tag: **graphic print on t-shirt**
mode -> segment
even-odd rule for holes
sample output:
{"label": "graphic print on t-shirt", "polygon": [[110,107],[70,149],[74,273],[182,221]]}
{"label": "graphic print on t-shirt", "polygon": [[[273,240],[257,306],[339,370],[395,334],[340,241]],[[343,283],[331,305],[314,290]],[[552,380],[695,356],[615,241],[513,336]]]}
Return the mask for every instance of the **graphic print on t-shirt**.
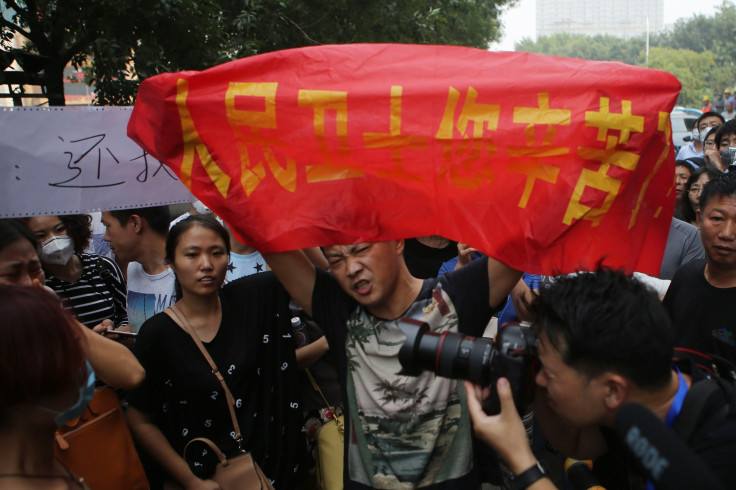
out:
{"label": "graphic print on t-shirt", "polygon": [[[464,389],[456,380],[436,377],[433,373],[426,372],[417,377],[398,375],[401,369],[398,359],[398,352],[406,338],[396,321],[384,321],[369,314],[359,307],[347,321],[348,394],[353,430],[348,450],[350,479],[369,486],[386,489],[420,487],[461,477],[472,468],[470,426],[465,406]],[[448,295],[438,286],[432,297],[415,302],[405,315],[428,323],[433,332],[458,331],[457,315]]]}
{"label": "graphic print on t-shirt", "polygon": [[146,320],[156,314],[162,311],[173,303],[174,295],[168,294],[162,294],[142,293],[134,291],[128,291],[127,300],[128,314],[129,322],[136,332]]}

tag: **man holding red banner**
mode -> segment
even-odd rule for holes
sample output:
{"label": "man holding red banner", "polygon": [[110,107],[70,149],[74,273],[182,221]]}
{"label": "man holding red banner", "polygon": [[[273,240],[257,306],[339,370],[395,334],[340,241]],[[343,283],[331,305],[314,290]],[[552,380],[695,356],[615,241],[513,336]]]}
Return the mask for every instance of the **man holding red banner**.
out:
{"label": "man holding red banner", "polygon": [[[681,84],[670,74],[620,64],[545,57],[521,53],[495,53],[448,46],[373,45],[317,46],[264,54],[198,72],[168,73],[147,79],[142,85],[128,126],[129,136],[174,171],[193,193],[231,226],[238,237],[262,252],[288,291],[324,329],[339,367],[348,417],[346,488],[475,488],[477,478],[464,388],[456,382],[426,374],[415,378],[401,376],[397,353],[406,338],[396,323],[407,315],[427,323],[434,330],[480,335],[494,307],[498,307],[522,274],[514,269],[553,274],[589,269],[604,261],[606,266],[657,274],[674,206],[670,114]],[[435,281],[413,278],[403,261],[404,237],[438,235],[469,243],[489,256]],[[285,251],[337,243],[326,248],[331,274],[315,270],[302,253]]]}
{"label": "man holding red banner", "polygon": [[331,274],[318,270],[301,251],[266,254],[268,263],[289,293],[324,330],[336,363],[345,399],[347,465],[344,477],[345,489],[385,488],[428,487],[435,489],[479,487],[478,462],[473,462],[471,430],[465,391],[461,382],[425,373],[417,377],[400,375],[398,352],[406,337],[397,325],[401,318],[410,317],[427,323],[434,332],[451,331],[476,336],[481,335],[493,311],[502,306],[508,293],[521,277],[521,273],[492,258],[483,258],[438,279],[421,280],[410,275],[402,256],[404,240],[387,241],[325,247]]}

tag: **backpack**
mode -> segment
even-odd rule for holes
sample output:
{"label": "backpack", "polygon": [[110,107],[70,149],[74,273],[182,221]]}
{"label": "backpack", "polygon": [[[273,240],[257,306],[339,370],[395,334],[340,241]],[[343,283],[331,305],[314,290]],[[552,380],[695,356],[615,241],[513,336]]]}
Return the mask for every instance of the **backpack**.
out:
{"label": "backpack", "polygon": [[736,372],[730,362],[724,359],[705,356],[714,361],[712,365],[714,369],[704,369],[691,358],[675,360],[675,364],[685,373],[690,373],[692,377],[692,384],[684,401],[679,415],[675,421],[673,429],[681,440],[689,442],[694,433],[696,427],[702,423],[702,413],[711,397],[720,391],[727,402],[708,418],[707,422],[726,419],[736,419]]}

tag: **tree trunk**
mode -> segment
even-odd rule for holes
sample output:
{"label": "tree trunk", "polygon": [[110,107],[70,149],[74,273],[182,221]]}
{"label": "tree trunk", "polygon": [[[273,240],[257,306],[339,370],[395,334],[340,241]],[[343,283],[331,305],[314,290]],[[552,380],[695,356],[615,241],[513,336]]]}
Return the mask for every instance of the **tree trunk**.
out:
{"label": "tree trunk", "polygon": [[49,106],[65,106],[64,89],[64,82],[63,84],[65,63],[52,59],[45,71],[46,77],[46,87]]}

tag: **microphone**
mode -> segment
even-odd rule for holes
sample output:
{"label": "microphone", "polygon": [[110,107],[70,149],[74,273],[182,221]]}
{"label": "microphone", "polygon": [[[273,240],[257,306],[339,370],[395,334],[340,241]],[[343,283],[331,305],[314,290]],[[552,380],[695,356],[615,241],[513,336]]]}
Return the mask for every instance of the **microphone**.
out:
{"label": "microphone", "polygon": [[656,489],[673,490],[683,490],[695,488],[712,489],[724,489],[722,484],[700,458],[661,420],[649,410],[640,404],[630,403],[620,408],[615,416],[614,427],[616,434],[638,465],[655,485]]}
{"label": "microphone", "polygon": [[571,458],[567,458],[564,464],[564,469],[566,473],[567,480],[571,487],[576,490],[606,490],[600,484],[592,472],[593,464],[592,460],[579,460]]}

